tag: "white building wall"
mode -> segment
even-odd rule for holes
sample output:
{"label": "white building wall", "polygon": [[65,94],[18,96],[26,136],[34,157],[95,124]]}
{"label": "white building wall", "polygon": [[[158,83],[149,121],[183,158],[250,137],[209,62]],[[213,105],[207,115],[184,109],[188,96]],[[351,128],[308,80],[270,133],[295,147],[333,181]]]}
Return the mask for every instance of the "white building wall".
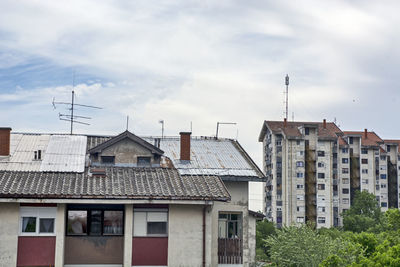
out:
{"label": "white building wall", "polygon": [[19,203],[0,203],[0,267],[11,267],[16,266],[17,262],[17,254],[19,222]]}

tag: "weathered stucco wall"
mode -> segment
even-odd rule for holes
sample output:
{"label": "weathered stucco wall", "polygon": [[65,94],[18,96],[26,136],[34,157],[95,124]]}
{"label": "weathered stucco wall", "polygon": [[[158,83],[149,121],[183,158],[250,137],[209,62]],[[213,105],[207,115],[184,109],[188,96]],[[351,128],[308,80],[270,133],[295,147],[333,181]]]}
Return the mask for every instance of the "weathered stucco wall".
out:
{"label": "weathered stucco wall", "polygon": [[249,262],[253,263],[254,262],[255,264],[256,254],[256,218],[252,216],[249,216],[249,226],[248,230],[249,236],[248,234],[249,242]]}
{"label": "weathered stucco wall", "polygon": [[[202,255],[203,234],[202,230],[203,218],[203,206],[187,205],[170,205],[169,210],[168,258],[168,266],[181,267],[185,266],[200,267],[202,266]],[[211,213],[207,208],[206,215],[206,266],[211,266],[210,262],[211,244],[210,240],[211,238]]]}
{"label": "weathered stucco wall", "polygon": [[115,156],[115,163],[136,164],[137,162],[137,157],[151,157],[151,164],[159,164],[159,160],[155,161],[152,152],[147,149],[128,139],[125,139],[105,149],[99,156]]}
{"label": "weathered stucco wall", "polygon": [[17,260],[18,229],[19,229],[19,203],[0,203],[0,267],[5,267],[16,266]]}

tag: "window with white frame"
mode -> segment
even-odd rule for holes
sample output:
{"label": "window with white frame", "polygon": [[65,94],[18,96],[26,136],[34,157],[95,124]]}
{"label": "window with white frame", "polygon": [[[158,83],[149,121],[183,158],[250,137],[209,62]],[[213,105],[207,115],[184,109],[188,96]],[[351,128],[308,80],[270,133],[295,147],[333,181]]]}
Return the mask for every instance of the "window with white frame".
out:
{"label": "window with white frame", "polygon": [[325,222],[325,217],[318,217],[318,223],[320,223],[324,224]]}
{"label": "window with white frame", "polygon": [[20,208],[20,232],[19,230],[20,235],[26,235],[30,236],[35,235],[55,235],[55,229],[56,207],[38,207],[24,206]]}
{"label": "window with white frame", "polygon": [[133,228],[133,235],[142,237],[147,236],[168,236],[168,209],[134,209]]}
{"label": "window with white frame", "polygon": [[304,223],[304,217],[297,217],[296,220],[297,223]]}
{"label": "window with white frame", "polygon": [[218,226],[218,237],[221,238],[242,238],[242,215],[239,213],[227,213],[221,212],[219,213]]}
{"label": "window with white frame", "polygon": [[304,185],[302,184],[297,184],[297,189],[304,189]]}
{"label": "window with white frame", "polygon": [[349,198],[343,198],[343,204],[349,204]]}
{"label": "window with white frame", "polygon": [[325,212],[326,210],[325,206],[318,206],[318,212]]}
{"label": "window with white frame", "polygon": [[304,195],[297,194],[299,195],[296,196],[297,200],[304,200]]}

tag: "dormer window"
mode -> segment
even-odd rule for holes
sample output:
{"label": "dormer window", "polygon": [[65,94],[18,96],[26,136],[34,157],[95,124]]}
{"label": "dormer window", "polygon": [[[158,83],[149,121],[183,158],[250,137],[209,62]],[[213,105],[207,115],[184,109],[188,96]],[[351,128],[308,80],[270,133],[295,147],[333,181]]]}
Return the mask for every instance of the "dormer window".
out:
{"label": "dormer window", "polygon": [[42,158],[42,150],[38,150],[34,151],[34,160],[41,160]]}
{"label": "dormer window", "polygon": [[101,162],[104,164],[114,164],[115,162],[115,156],[101,156]]}
{"label": "dormer window", "polygon": [[137,157],[137,166],[140,167],[150,167],[151,165],[151,158],[149,157]]}

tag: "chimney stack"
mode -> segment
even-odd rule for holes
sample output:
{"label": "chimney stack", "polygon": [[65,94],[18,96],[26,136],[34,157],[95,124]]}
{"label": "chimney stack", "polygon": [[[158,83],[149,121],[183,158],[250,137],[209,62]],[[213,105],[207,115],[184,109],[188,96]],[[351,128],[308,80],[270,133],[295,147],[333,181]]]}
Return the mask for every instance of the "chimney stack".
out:
{"label": "chimney stack", "polygon": [[0,156],[9,156],[10,154],[10,136],[11,128],[7,127],[0,127]]}
{"label": "chimney stack", "polygon": [[191,132],[180,132],[180,160],[183,160],[190,161],[190,153],[191,147],[190,143],[191,141]]}
{"label": "chimney stack", "polygon": [[284,118],[284,127],[287,127],[287,118]]}
{"label": "chimney stack", "polygon": [[367,129],[365,129],[364,132],[365,139],[367,139]]}
{"label": "chimney stack", "polygon": [[323,119],[323,128],[326,129],[326,119]]}

